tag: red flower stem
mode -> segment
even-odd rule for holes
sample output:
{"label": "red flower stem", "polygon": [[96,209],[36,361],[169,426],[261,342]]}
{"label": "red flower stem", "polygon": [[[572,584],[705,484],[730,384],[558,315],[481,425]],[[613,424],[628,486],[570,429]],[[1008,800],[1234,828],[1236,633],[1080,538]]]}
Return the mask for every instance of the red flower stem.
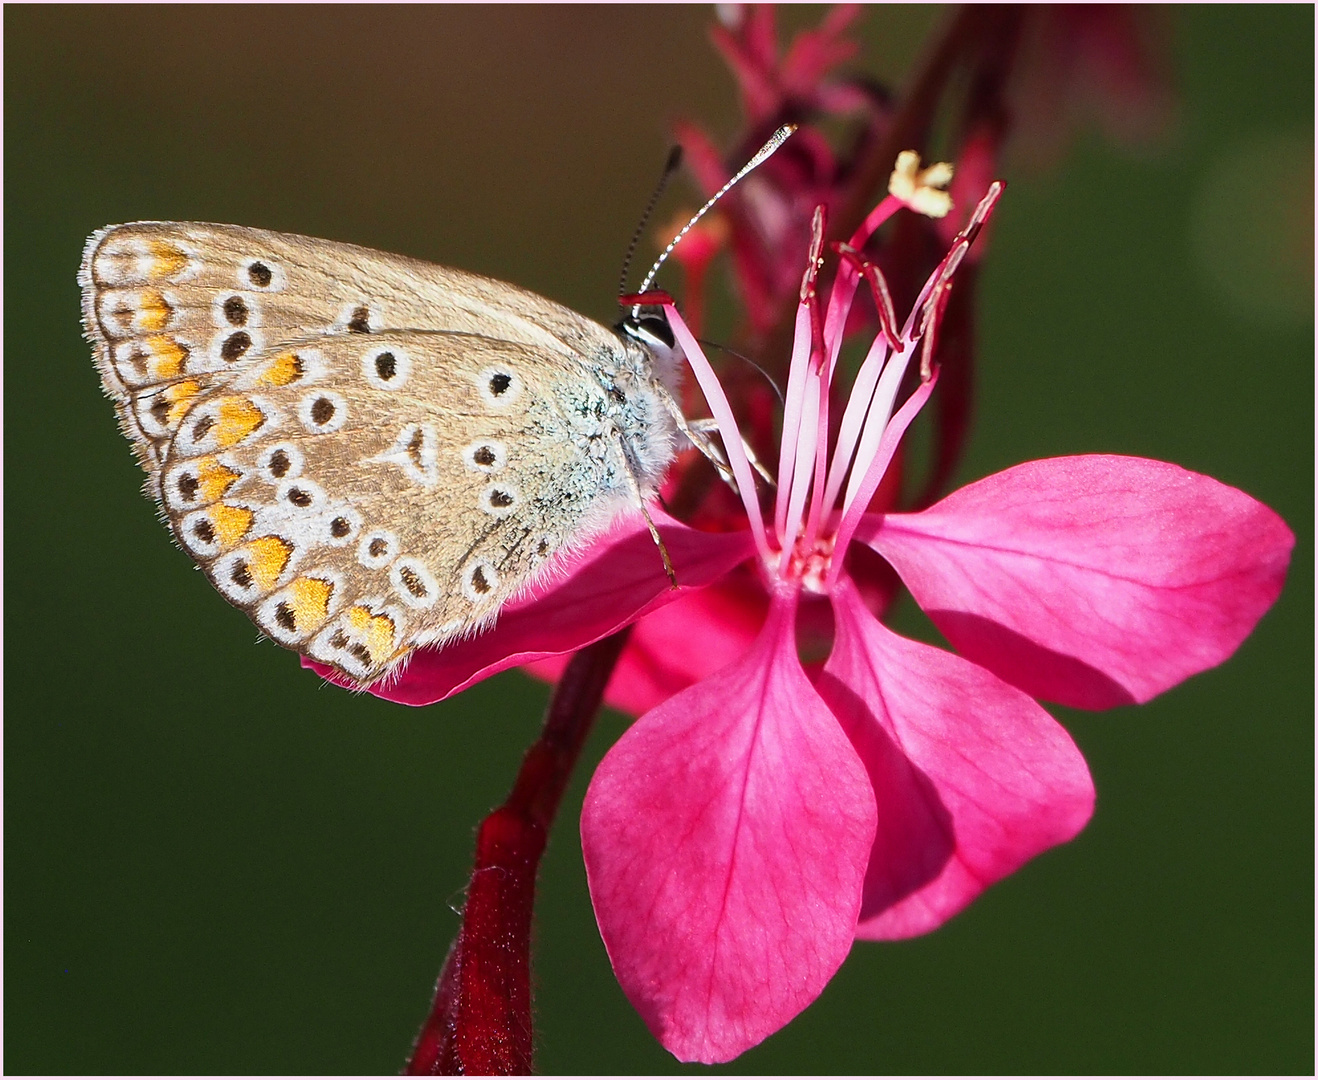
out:
{"label": "red flower stem", "polygon": [[438,979],[432,1007],[404,1071],[408,1075],[514,1075],[531,1073],[533,1045],[530,980],[530,941],[536,877],[550,827],[619,656],[630,632],[627,628],[579,651],[568,665],[551,698],[541,735],[527,752],[508,800],[484,820],[478,830],[474,863],[461,925]]}

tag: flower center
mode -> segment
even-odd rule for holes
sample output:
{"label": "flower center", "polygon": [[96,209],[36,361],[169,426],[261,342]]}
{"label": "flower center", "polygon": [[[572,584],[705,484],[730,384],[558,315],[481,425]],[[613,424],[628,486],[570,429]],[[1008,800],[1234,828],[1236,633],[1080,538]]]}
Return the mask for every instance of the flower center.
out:
{"label": "flower center", "polygon": [[794,543],[791,556],[781,576],[786,579],[813,593],[822,594],[827,593],[829,573],[835,549],[835,536],[819,537],[809,542],[805,536],[799,536]]}

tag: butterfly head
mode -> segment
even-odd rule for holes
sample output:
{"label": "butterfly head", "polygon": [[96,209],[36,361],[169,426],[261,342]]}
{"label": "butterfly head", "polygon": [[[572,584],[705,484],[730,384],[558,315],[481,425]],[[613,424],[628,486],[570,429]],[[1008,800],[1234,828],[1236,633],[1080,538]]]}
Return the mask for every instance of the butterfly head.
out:
{"label": "butterfly head", "polygon": [[667,316],[661,303],[672,301],[665,293],[653,291],[646,294],[625,295],[619,298],[625,312],[613,329],[623,340],[641,347],[650,358],[656,378],[671,390],[676,390],[681,380],[681,367],[685,356],[677,343]]}

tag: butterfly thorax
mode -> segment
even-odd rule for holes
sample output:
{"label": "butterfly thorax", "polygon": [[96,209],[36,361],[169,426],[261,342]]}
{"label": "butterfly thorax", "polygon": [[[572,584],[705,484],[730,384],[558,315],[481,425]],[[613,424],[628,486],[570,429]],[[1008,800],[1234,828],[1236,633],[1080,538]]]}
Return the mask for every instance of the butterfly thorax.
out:
{"label": "butterfly thorax", "polygon": [[645,498],[653,496],[673,459],[677,432],[673,417],[680,385],[680,353],[618,333],[617,348],[611,357],[602,359],[594,371],[607,399],[607,412],[627,458],[629,470]]}

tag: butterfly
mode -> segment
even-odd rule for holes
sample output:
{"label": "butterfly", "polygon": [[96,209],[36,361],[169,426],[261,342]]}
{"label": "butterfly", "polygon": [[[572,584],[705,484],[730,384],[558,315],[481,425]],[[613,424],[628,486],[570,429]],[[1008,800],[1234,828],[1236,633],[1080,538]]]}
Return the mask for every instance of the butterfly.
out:
{"label": "butterfly", "polygon": [[477,632],[560,553],[652,496],[673,457],[681,415],[674,400],[680,356],[662,318],[629,317],[614,331],[532,292],[484,277],[356,246],[232,225],[139,221],[98,230],[87,242],[80,272],[84,326],[102,382],[173,536],[225,599],[246,613],[264,635],[366,686],[395,671],[412,650]]}
{"label": "butterfly", "polygon": [[[489,278],[348,244],[231,225],[179,222],[142,222],[106,227],[88,238],[79,274],[84,328],[102,381],[172,534],[226,600],[245,612],[264,635],[366,687],[397,670],[416,647],[441,645],[489,626],[502,605],[534,583],[561,555],[629,510],[644,514],[671,583],[678,584],[662,539],[646,511],[683,436],[735,487],[725,453],[710,437],[711,421],[687,421],[676,400],[683,356],[661,307],[645,306],[656,273],[689,230],[737,183],[771,156],[797,128],[786,124],[694,215],[655,262],[614,330],[532,292]],[[641,225],[681,158],[673,151]]]}

